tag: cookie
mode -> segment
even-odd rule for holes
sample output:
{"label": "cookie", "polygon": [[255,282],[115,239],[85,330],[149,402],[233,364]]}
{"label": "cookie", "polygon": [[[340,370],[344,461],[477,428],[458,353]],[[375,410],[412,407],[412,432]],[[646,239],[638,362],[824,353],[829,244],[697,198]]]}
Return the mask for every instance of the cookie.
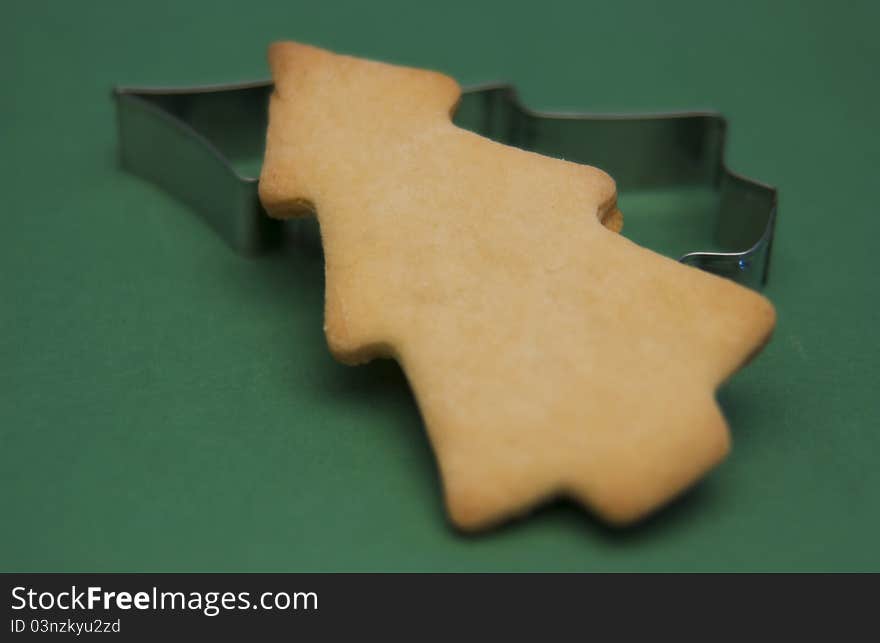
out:
{"label": "cookie", "polygon": [[715,389],[766,344],[775,323],[774,309],[765,298],[733,282],[678,263],[639,246],[618,234],[621,222],[614,181],[601,170],[505,146],[454,126],[450,117],[461,95],[457,82],[439,73],[359,59],[296,43],[272,44],[268,57],[275,83],[259,192],[264,207],[273,218],[317,213],[326,263],[325,331],[331,354],[346,364],[359,364],[380,356],[398,360],[413,390],[438,462],[449,516],[456,526],[469,531],[495,525],[560,495],[573,499],[614,525],[635,521],[670,500],[720,462],[730,449],[729,431],[714,398]]}

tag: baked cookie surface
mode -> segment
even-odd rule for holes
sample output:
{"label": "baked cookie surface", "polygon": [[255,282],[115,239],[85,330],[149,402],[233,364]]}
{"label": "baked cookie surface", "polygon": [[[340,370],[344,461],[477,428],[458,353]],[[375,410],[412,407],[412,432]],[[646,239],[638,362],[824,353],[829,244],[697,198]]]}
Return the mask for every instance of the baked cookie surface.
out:
{"label": "baked cookie surface", "polygon": [[719,462],[729,450],[729,431],[714,399],[715,388],[764,346],[774,326],[775,314],[767,299],[734,283],[655,254],[618,235],[621,223],[613,180],[603,171],[502,145],[454,126],[449,118],[461,94],[457,83],[443,74],[342,56],[297,43],[276,43],[269,51],[274,84],[259,198],[270,215],[280,218],[317,213],[326,265],[325,331],[332,355],[350,365],[387,355],[399,361],[413,390],[439,464],[449,516],[461,529],[481,529],[523,512],[554,496],[572,497],[612,524],[636,520],[669,500]]}

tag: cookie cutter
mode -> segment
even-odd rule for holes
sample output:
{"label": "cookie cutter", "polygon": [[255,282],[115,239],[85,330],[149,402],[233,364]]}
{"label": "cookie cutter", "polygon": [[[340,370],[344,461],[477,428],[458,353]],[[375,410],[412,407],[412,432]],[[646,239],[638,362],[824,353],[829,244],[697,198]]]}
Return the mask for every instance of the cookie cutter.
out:
{"label": "cookie cutter", "polygon": [[[627,115],[538,112],[523,106],[511,84],[487,84],[464,89],[454,120],[460,126],[500,142],[555,157],[600,167],[616,179],[620,191],[676,187],[707,186],[718,194],[714,241],[722,251],[694,251],[679,257],[679,261],[760,289],[768,279],[778,200],[777,189],[729,170],[723,158],[728,123],[721,114],[707,111]],[[269,97],[274,87],[271,80],[245,83],[183,88],[116,87],[113,91],[117,110],[120,163],[125,169],[156,184],[195,209],[238,253],[259,254],[279,245],[296,223],[275,221],[264,214],[256,192],[267,124]]]}

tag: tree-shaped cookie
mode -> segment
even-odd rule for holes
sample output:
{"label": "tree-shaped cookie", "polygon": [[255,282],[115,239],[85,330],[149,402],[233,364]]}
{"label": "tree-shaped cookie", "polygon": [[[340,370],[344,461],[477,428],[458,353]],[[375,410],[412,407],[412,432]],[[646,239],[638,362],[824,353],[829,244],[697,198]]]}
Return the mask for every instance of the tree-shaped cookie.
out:
{"label": "tree-shaped cookie", "polygon": [[332,355],[350,365],[389,355],[402,365],[416,398],[439,464],[449,516],[456,525],[467,530],[489,526],[559,494],[574,498],[611,523],[632,522],[670,499],[720,461],[729,449],[729,433],[714,398],[715,388],[761,348],[774,328],[774,310],[765,298],[732,282],[683,265],[638,246],[616,233],[621,223],[613,180],[600,170],[504,146],[454,126],[449,117],[461,94],[458,84],[442,74],[347,57],[293,42],[272,45],[268,56],[276,86],[271,102],[265,161],[259,185],[261,201],[273,217],[317,213],[326,262],[325,331]]}

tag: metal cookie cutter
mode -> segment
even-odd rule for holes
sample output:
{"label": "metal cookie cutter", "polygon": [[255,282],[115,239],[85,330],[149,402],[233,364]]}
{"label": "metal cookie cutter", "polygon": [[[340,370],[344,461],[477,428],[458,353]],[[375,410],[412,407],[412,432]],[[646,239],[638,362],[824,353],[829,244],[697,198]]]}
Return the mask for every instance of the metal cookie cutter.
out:
{"label": "metal cookie cutter", "polygon": [[[716,244],[723,252],[697,251],[687,253],[678,260],[758,289],[768,278],[777,207],[777,189],[731,171],[724,163],[723,155],[727,125],[723,116],[709,111],[640,115],[557,114],[537,112],[522,106],[512,85],[490,84],[465,89],[454,120],[460,126],[500,142],[548,155],[600,167],[613,177],[621,190],[697,186],[708,186],[719,194],[716,218]],[[155,183],[197,210],[235,250],[252,255],[276,246],[283,236],[283,223],[265,216],[257,196],[258,159],[262,157],[267,121],[267,105],[273,86],[270,80],[239,84],[176,89],[119,87],[113,91],[117,108],[121,163],[126,169]]]}

